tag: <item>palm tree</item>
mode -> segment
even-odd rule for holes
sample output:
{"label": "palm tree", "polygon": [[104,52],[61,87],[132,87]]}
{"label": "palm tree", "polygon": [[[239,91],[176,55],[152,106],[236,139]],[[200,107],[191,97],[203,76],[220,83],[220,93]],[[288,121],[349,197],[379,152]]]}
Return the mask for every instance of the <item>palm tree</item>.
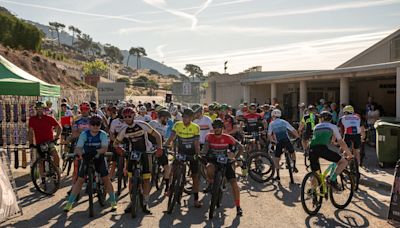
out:
{"label": "palm tree", "polygon": [[68,28],[72,33],[72,44],[70,45],[74,46],[74,41],[75,35],[79,36],[81,34],[81,30],[78,29],[78,28],[71,25],[71,26],[68,27]]}
{"label": "palm tree", "polygon": [[137,58],[137,69],[141,68],[140,67],[140,64],[139,66],[141,56],[147,56],[147,54],[144,48],[142,47],[139,47],[135,48],[135,54]]}
{"label": "palm tree", "polygon": [[132,47],[129,49],[129,52],[126,65],[128,68],[130,57],[131,55],[135,55],[136,51],[136,48]]}
{"label": "palm tree", "polygon": [[60,42],[60,35],[59,37],[60,32],[62,32],[65,27],[65,25],[57,22],[49,22],[49,25],[52,30],[56,31],[58,40],[59,47],[61,45]]}
{"label": "palm tree", "polygon": [[93,43],[90,45],[90,49],[92,53],[92,55],[93,57],[98,56],[101,54],[101,49],[99,44],[97,43]]}
{"label": "palm tree", "polygon": [[83,33],[82,36],[78,36],[78,41],[76,43],[77,48],[81,50],[83,52],[88,51],[92,46],[93,41],[90,35]]}

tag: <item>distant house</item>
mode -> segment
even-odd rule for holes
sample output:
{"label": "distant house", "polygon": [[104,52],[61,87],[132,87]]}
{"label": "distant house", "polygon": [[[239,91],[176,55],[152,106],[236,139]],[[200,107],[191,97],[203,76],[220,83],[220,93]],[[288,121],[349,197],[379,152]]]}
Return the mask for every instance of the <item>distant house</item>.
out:
{"label": "distant house", "polygon": [[173,100],[182,103],[200,103],[201,97],[202,96],[201,91],[201,84],[205,82],[204,80],[197,78],[183,78],[182,82],[179,82],[173,83],[172,88],[172,94]]}

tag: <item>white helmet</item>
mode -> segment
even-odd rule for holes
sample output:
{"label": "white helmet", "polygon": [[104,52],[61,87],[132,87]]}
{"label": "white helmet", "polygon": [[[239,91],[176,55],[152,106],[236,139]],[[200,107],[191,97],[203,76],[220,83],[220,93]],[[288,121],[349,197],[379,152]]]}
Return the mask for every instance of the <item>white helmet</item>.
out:
{"label": "white helmet", "polygon": [[177,106],[171,106],[170,108],[170,112],[171,114],[175,114],[179,111],[178,110]]}
{"label": "white helmet", "polygon": [[144,106],[140,106],[139,111],[140,112],[147,112],[147,108]]}
{"label": "white helmet", "polygon": [[281,110],[277,109],[274,109],[271,114],[271,116],[279,118],[281,117]]}

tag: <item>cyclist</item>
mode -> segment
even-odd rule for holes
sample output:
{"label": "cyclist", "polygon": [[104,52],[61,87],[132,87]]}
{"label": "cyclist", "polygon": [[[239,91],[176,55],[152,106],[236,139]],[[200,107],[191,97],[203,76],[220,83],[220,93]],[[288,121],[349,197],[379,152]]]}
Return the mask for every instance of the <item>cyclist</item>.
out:
{"label": "cyclist", "polygon": [[244,131],[248,133],[254,135],[252,136],[258,139],[259,128],[261,128],[263,127],[262,120],[261,116],[257,113],[256,114],[257,109],[256,104],[252,103],[251,103],[248,110],[249,112],[247,113],[243,116],[244,122],[241,122],[241,128],[242,128],[244,124],[245,128]]}
{"label": "cyclist", "polygon": [[193,123],[197,124],[200,128],[200,136],[199,140],[200,146],[200,148],[201,150],[205,142],[206,135],[212,131],[213,129],[212,125],[212,121],[210,117],[206,116],[203,115],[203,107],[200,105],[197,104],[192,106],[192,109],[194,113],[194,118]]}
{"label": "cyclist", "polygon": [[178,121],[182,121],[182,116],[178,109],[178,107],[173,105],[173,106],[170,107],[170,110],[169,110],[172,116],[173,121],[176,123]]}
{"label": "cyclist", "polygon": [[361,138],[365,138],[365,129],[361,122],[361,117],[357,114],[355,114],[353,106],[349,105],[348,105],[343,108],[343,112],[344,114],[339,120],[338,124],[340,128],[342,135],[344,135],[344,140],[349,148],[351,148],[354,155],[358,162],[359,165],[361,161],[360,154]]}
{"label": "cyclist", "polygon": [[200,145],[199,141],[200,133],[200,127],[196,124],[192,122],[193,117],[194,113],[192,109],[186,108],[183,112],[182,116],[183,120],[176,123],[173,128],[170,137],[166,143],[166,145],[170,145],[173,140],[177,139],[177,143],[178,153],[185,154],[190,158],[190,170],[192,175],[193,183],[194,206],[199,209],[202,205],[199,201],[199,165],[198,160],[195,155],[199,155],[200,151]]}
{"label": "cyclist", "polygon": [[319,122],[319,120],[316,114],[316,109],[314,105],[309,105],[306,112],[300,122],[300,124],[298,130],[300,133],[302,137],[302,146],[304,149],[308,148],[309,142],[312,137],[314,128]]}
{"label": "cyclist", "polygon": [[207,115],[206,116],[210,117],[212,121],[216,119],[218,116],[217,112],[216,114],[218,104],[214,102],[215,103],[210,104],[208,107],[209,112],[205,114]]}
{"label": "cyclist", "polygon": [[110,178],[114,178],[115,172],[115,168],[116,170],[119,155],[114,151],[113,143],[116,137],[123,127],[126,125],[123,120],[122,114],[118,114],[117,109],[117,107],[113,106],[112,106],[108,108],[111,115],[109,118],[108,122],[108,126],[110,126],[109,133],[110,139],[110,143],[109,150],[114,153],[111,159],[110,174]]}
{"label": "cyclist", "polygon": [[66,103],[62,103],[61,106],[60,118],[60,122],[62,129],[62,144],[71,133],[71,128],[73,119],[73,115],[71,110],[67,109],[67,105]]}
{"label": "cyclist", "polygon": [[[167,124],[169,119],[171,118],[171,114],[169,113],[167,109],[163,108],[165,109],[158,110],[157,116],[159,117],[155,120],[153,120],[148,124],[151,126],[161,135],[163,142],[165,142],[167,138],[166,137],[167,130],[168,126]],[[161,166],[163,166],[164,173],[163,173],[165,185],[165,193],[167,196],[169,189],[170,167],[168,163],[168,155],[166,149],[163,154],[159,157],[157,158],[160,165]],[[156,144],[155,138],[150,136],[150,140],[151,140],[153,144]]]}
{"label": "cyclist", "polygon": [[[208,183],[212,184],[214,176],[216,159],[217,155],[223,155],[227,154],[230,159],[234,159],[235,157],[239,157],[243,150],[242,145],[230,135],[223,133],[224,124],[221,119],[217,118],[213,123],[214,133],[209,133],[206,137],[205,144],[202,151],[203,154],[206,154],[207,163],[207,178]],[[237,211],[237,216],[242,216],[243,212],[240,206],[240,193],[236,178],[235,172],[232,163],[228,162],[226,165],[226,170],[225,175],[227,179],[230,183],[232,188],[232,192],[234,199],[235,204]],[[236,155],[234,154],[237,149],[239,151]]]}
{"label": "cyclist", "polygon": [[[151,169],[152,170],[151,164],[152,158],[152,154],[145,153],[151,150],[152,145],[149,139],[149,135],[155,137],[158,146],[156,154],[157,158],[162,155],[162,142],[161,135],[151,127],[148,123],[138,120],[134,120],[135,116],[135,112],[133,108],[128,107],[123,110],[122,115],[127,126],[124,126],[116,138],[114,142],[114,147],[116,148],[116,152],[122,155],[124,153],[124,149],[120,147],[120,143],[122,143],[126,138],[128,141],[128,145],[127,147],[129,152],[135,151],[139,151],[143,153],[141,159],[142,170],[143,176],[143,212],[147,214],[151,214],[150,210],[148,209],[148,205],[150,189]],[[130,159],[128,162],[128,176],[130,180],[132,177],[132,165]],[[129,206],[125,209],[125,213],[129,213],[131,210],[131,205],[127,205]],[[133,186],[131,186],[131,181],[129,181],[129,189],[131,190]]]}
{"label": "cyclist", "polygon": [[224,126],[223,133],[225,133],[232,136],[237,139],[239,138],[238,135],[238,128],[234,117],[228,113],[229,107],[228,105],[224,104],[223,103],[220,107],[221,112],[221,116],[220,116],[223,122]]}
{"label": "cyclist", "polygon": [[83,161],[80,165],[78,174],[78,178],[74,185],[70,194],[68,198],[68,201],[63,210],[67,212],[72,209],[73,204],[78,194],[81,190],[85,179],[84,179],[87,174],[87,166],[90,159],[94,159],[95,170],[99,173],[105,186],[106,190],[109,195],[109,199],[111,206],[112,211],[116,211],[117,207],[116,198],[114,191],[108,172],[107,167],[107,163],[104,157],[104,153],[107,152],[108,144],[108,140],[106,132],[99,129],[102,123],[102,118],[98,115],[93,115],[89,121],[89,129],[83,131],[80,135],[75,149],[75,153],[79,156],[83,156]]}
{"label": "cyclist", "polygon": [[[43,114],[46,107],[44,103],[40,101],[35,103],[36,115],[29,118],[28,127],[29,125],[28,137],[30,144],[31,149],[36,146],[33,143],[33,136],[35,139],[36,145],[40,145],[40,144],[52,141],[57,141],[60,137],[61,132],[62,130],[60,125],[53,116]],[[55,146],[54,143],[51,143],[50,146],[51,155],[54,160],[56,166],[59,167],[60,159]],[[53,131],[56,130],[56,136],[54,137]]]}
{"label": "cyclist", "polygon": [[310,163],[312,171],[320,171],[319,158],[323,158],[329,161],[337,163],[337,166],[332,176],[327,179],[327,182],[336,189],[340,190],[336,180],[337,175],[340,175],[342,171],[347,167],[348,161],[343,157],[337,153],[330,150],[327,146],[332,143],[332,138],[336,139],[341,148],[343,149],[346,157],[349,156],[351,157],[351,153],[345,142],[342,138],[336,125],[331,124],[332,114],[328,111],[324,111],[320,113],[321,123],[317,124],[314,129],[314,133],[310,145]]}
{"label": "cyclist", "polygon": [[147,108],[143,105],[141,106],[140,106],[138,111],[139,115],[135,115],[135,120],[137,120],[142,121],[147,123],[151,121],[152,120],[151,116],[148,115]]}
{"label": "cyclist", "polygon": [[102,125],[107,124],[107,119],[104,113],[99,109],[98,110],[97,103],[93,101],[90,101],[91,113],[92,114],[94,115],[95,114],[99,115],[102,119]]}
{"label": "cyclist", "polygon": [[296,167],[296,155],[293,146],[290,141],[288,131],[294,136],[298,139],[299,136],[296,130],[285,120],[281,119],[281,111],[278,109],[274,109],[271,114],[272,118],[272,121],[269,126],[268,131],[268,137],[271,142],[275,142],[276,144],[275,154],[274,161],[276,169],[276,180],[280,180],[279,169],[280,171],[280,158],[284,148],[290,153],[293,161],[293,172],[297,173],[298,171]]}

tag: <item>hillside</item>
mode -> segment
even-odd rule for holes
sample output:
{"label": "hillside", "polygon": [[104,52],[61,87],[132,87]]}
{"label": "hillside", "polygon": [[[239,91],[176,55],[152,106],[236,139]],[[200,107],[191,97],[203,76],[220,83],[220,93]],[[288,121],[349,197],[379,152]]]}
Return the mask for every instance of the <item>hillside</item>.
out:
{"label": "hillside", "polygon": [[73,73],[76,67],[70,66],[65,63],[60,63],[56,61],[43,56],[39,54],[27,51],[21,51],[4,47],[5,46],[0,45],[0,54],[14,64],[24,70],[38,78],[46,82],[53,84],[60,85],[64,89],[91,89],[91,87],[80,80],[76,78],[76,77]]}
{"label": "hillside", "polygon": [[[169,67],[159,62],[147,57],[142,57],[140,58],[141,64],[141,68],[150,69],[154,70],[158,72],[163,75],[173,75],[180,76],[180,72],[177,70],[171,67]],[[55,32],[53,35],[49,30],[49,26],[30,21],[26,21],[34,25],[44,32],[47,38],[52,40],[57,39]],[[71,45],[72,43],[72,36],[68,33],[64,31],[60,33],[60,41],[62,44]],[[136,69],[136,60],[137,62],[136,56],[131,56],[130,59],[129,66],[133,68],[134,69]],[[122,53],[124,57],[123,64],[127,64],[126,63],[128,56],[128,51],[126,50],[121,50]]]}

